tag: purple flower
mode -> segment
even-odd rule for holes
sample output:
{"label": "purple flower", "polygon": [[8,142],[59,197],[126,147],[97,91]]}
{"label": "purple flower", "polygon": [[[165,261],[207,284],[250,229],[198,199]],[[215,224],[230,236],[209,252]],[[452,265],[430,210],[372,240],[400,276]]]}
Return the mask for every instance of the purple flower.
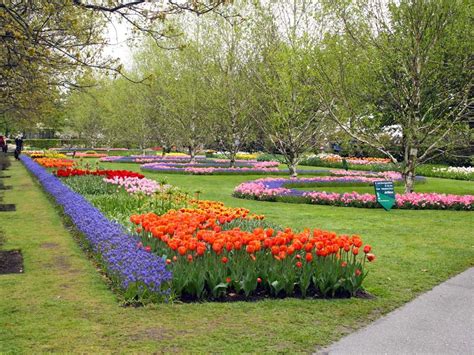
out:
{"label": "purple flower", "polygon": [[169,290],[166,284],[172,277],[171,272],[166,269],[166,265],[163,259],[152,253],[148,253],[144,249],[137,247],[138,239],[126,234],[121,226],[108,220],[99,210],[94,207],[82,196],[74,192],[68,187],[62,184],[60,180],[28,157],[22,156],[21,158],[24,164],[37,178],[47,192],[53,196],[58,204],[63,207],[65,213],[72,221],[76,227],[85,237],[89,243],[94,253],[98,256],[111,280],[118,280],[118,286],[125,291],[133,287],[139,292],[140,288],[165,297]]}

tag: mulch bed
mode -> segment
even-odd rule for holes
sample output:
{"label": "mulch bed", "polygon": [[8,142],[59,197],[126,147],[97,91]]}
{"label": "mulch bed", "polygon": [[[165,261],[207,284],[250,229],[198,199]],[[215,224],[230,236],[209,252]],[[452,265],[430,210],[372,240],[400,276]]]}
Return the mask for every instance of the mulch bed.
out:
{"label": "mulch bed", "polygon": [[24,273],[23,266],[23,258],[20,250],[11,250],[7,251],[0,251],[0,274]]}

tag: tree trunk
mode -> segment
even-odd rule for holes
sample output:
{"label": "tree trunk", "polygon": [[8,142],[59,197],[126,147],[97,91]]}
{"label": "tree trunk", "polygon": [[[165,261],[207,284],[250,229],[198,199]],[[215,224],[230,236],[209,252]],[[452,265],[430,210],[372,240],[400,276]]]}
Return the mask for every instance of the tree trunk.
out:
{"label": "tree trunk", "polygon": [[405,173],[403,177],[404,177],[405,189],[405,193],[409,193],[413,192],[414,188],[414,182],[415,178],[414,173],[413,171],[409,171]]}
{"label": "tree trunk", "polygon": [[410,148],[405,156],[404,163],[403,175],[405,186],[405,193],[410,193],[414,191],[415,177],[415,172],[417,157],[417,149]]}
{"label": "tree trunk", "polygon": [[236,155],[235,153],[231,153],[230,158],[230,167],[233,168],[235,167],[235,162],[236,158],[235,160]]}
{"label": "tree trunk", "polygon": [[297,177],[298,174],[296,168],[296,164],[292,162],[291,163],[287,163],[291,177]]}
{"label": "tree trunk", "polygon": [[288,148],[282,149],[279,151],[284,155],[286,163],[288,167],[289,171],[291,177],[297,177],[298,173],[296,167],[299,159],[298,158],[298,154],[291,148],[286,147]]}
{"label": "tree trunk", "polygon": [[230,167],[233,168],[235,167],[236,156],[239,150],[239,148],[235,142],[232,145],[232,147],[229,153],[230,153],[229,157],[230,163]]}
{"label": "tree trunk", "polygon": [[189,147],[188,145],[188,150],[190,157],[190,163],[194,163],[196,161],[195,156],[195,147],[191,145]]}

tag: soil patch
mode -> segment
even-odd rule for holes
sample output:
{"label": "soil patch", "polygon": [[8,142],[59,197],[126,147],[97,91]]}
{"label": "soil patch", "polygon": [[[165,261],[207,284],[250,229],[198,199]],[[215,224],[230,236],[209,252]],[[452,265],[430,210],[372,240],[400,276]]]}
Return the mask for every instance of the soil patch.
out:
{"label": "soil patch", "polygon": [[7,212],[16,211],[16,205],[14,204],[0,204],[0,212]]}
{"label": "soil patch", "polygon": [[39,246],[42,248],[49,249],[53,249],[58,247],[60,245],[56,243],[43,243]]}
{"label": "soil patch", "polygon": [[11,250],[7,251],[0,251],[0,274],[24,273],[23,266],[23,258],[20,250]]}

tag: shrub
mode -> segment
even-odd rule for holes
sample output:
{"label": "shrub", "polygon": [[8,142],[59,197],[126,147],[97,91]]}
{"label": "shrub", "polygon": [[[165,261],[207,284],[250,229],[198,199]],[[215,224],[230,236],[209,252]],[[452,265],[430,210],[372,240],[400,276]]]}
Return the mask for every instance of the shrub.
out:
{"label": "shrub", "polygon": [[256,160],[261,162],[270,161],[277,161],[280,163],[284,163],[284,158],[283,156],[279,154],[275,154],[263,153],[258,156]]}
{"label": "shrub", "polygon": [[43,149],[58,148],[65,146],[81,146],[86,144],[85,140],[79,139],[24,139],[24,145],[39,149]]}

